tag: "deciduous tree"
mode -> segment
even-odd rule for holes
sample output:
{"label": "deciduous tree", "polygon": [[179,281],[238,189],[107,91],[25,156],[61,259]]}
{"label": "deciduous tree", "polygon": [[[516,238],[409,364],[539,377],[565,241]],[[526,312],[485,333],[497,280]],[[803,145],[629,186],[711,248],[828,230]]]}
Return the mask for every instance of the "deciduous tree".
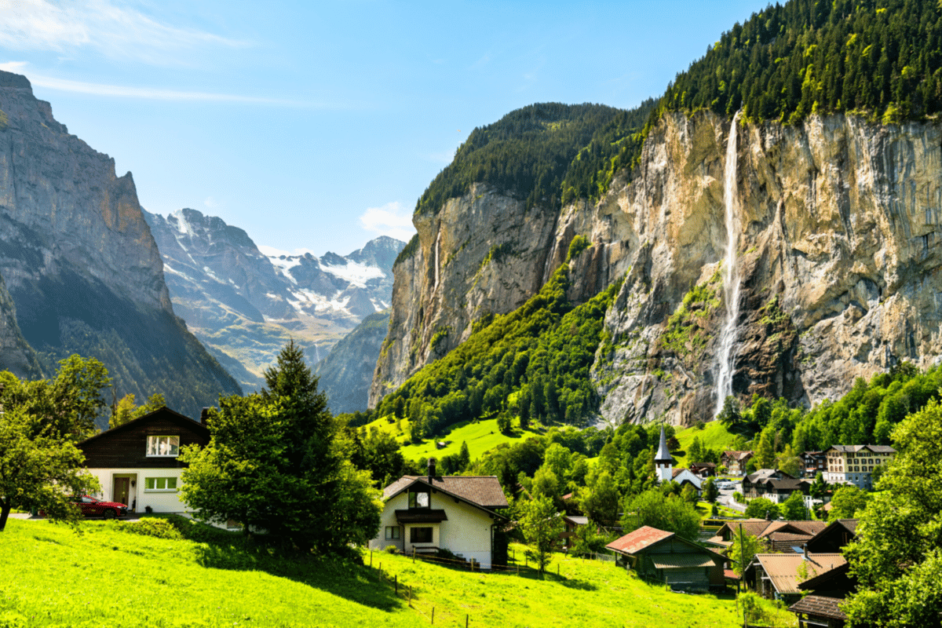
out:
{"label": "deciduous tree", "polygon": [[527,542],[532,549],[532,554],[542,574],[552,557],[552,553],[558,545],[560,536],[564,528],[563,520],[558,514],[552,500],[548,497],[543,495],[535,495],[532,499],[522,504],[520,508],[520,525]]}

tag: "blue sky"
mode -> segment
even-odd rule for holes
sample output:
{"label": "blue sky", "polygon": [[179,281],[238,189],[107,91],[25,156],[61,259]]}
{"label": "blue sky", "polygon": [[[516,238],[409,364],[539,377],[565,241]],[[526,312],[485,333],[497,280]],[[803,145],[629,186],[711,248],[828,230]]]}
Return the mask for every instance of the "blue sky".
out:
{"label": "blue sky", "polygon": [[676,73],[700,56],[724,31],[768,4],[754,0],[528,2],[508,0],[491,2],[277,1],[253,2],[198,0],[0,0],[0,68],[27,75],[38,98],[50,101],[56,118],[91,146],[114,157],[119,175],[132,171],[143,207],[164,214],[189,206],[245,229],[257,243],[285,250],[349,253],[380,233],[409,238],[414,203],[472,129],[495,121],[512,110],[535,102],[598,103],[627,108],[661,92]]}

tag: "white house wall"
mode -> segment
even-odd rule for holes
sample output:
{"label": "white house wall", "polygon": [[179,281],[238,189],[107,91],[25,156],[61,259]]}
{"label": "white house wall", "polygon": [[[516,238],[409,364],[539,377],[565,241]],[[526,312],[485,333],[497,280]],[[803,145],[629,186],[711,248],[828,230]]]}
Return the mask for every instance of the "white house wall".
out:
{"label": "white house wall", "polygon": [[440,509],[445,511],[448,520],[440,523],[430,524],[404,524],[400,542],[385,539],[385,530],[387,526],[398,526],[395,511],[408,509],[408,490],[386,502],[381,518],[381,525],[378,537],[369,543],[371,549],[380,550],[389,545],[395,545],[410,554],[414,545],[409,542],[409,530],[413,527],[433,527],[433,538],[431,543],[415,544],[416,548],[427,547],[436,547],[447,550],[468,560],[474,559],[484,569],[491,569],[492,537],[491,527],[495,523],[488,514],[477,508],[439,492],[432,493],[430,508],[436,510]]}
{"label": "white house wall", "polygon": [[[129,468],[125,469],[87,469],[99,482],[102,490],[94,496],[105,501],[114,501],[114,476],[123,476],[130,477],[135,485],[129,488],[128,507],[135,507],[135,512],[143,513],[149,505],[154,513],[181,513],[189,510],[180,499],[179,489],[182,485],[181,476],[182,469],[152,469]],[[150,477],[157,478],[177,478],[177,491],[145,491],[145,479]]]}

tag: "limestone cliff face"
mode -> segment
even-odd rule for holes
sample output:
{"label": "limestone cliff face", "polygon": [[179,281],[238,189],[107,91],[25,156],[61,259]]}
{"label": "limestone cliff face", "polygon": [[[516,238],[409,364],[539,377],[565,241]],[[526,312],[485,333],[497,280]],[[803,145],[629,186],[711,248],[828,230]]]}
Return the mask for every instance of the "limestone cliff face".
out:
{"label": "limestone cliff face", "polygon": [[422,366],[445,354],[470,336],[473,321],[485,315],[507,313],[523,304],[544,282],[545,269],[553,242],[556,214],[536,208],[526,210],[526,204],[478,184],[465,196],[448,200],[437,214],[417,214],[413,221],[418,232],[418,245],[413,256],[395,266],[390,326],[377,365],[369,397],[370,408]]}
{"label": "limestone cliff face", "polygon": [[219,393],[238,392],[238,384],[211,358],[173,312],[157,247],[142,213],[130,173],[118,178],[113,159],[90,148],[53,118],[50,105],[35,98],[25,77],[0,71],[0,219],[0,270],[16,308],[16,319],[28,343],[40,353],[43,371],[51,375],[56,361],[73,353],[102,360],[115,378],[118,394],[134,392],[139,399],[161,391],[173,407],[196,416],[201,406],[214,403]]}
{"label": "limestone cliff face", "polygon": [[[600,348],[592,374],[603,400],[601,417],[612,422],[664,419],[677,424],[712,419],[715,403],[717,335],[726,315],[720,268],[727,239],[724,212],[724,167],[730,121],[706,113],[693,116],[666,115],[648,136],[640,165],[629,180],[622,176],[598,203],[576,202],[556,216],[508,211],[512,203],[492,190],[449,201],[445,219],[416,217],[420,239],[417,256],[396,268],[392,323],[373,383],[372,403],[418,368],[464,338],[478,311],[471,304],[483,304],[494,313],[510,311],[532,293],[564,259],[573,236],[580,233],[594,244],[578,258],[571,298],[580,302],[623,273],[627,279],[605,322],[613,342]],[[737,263],[742,284],[733,380],[734,393],[746,398],[754,392],[810,404],[845,393],[858,376],[867,377],[905,359],[925,367],[935,362],[942,349],[942,254],[938,243],[942,226],[942,131],[935,122],[883,127],[852,116],[835,115],[785,127],[775,123],[744,126],[739,130],[735,228],[738,235]],[[518,255],[503,258],[494,275],[481,275],[472,261],[493,246],[509,240],[515,233]],[[470,240],[453,236],[459,225],[466,225]],[[448,328],[446,340],[432,343],[436,330]],[[405,339],[417,347],[411,353],[396,345]],[[430,278],[439,267],[439,290]],[[431,257],[438,241],[438,266]]]}

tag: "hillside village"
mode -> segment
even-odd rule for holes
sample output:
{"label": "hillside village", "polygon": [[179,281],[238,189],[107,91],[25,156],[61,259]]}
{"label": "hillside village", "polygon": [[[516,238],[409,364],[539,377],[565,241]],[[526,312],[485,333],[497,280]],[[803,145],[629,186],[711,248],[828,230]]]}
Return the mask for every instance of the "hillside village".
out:
{"label": "hillside village", "polygon": [[[555,6],[508,2],[482,10],[334,3],[214,4],[36,0],[8,10],[0,28],[0,266],[0,628],[181,628],[349,626],[932,628],[942,622],[942,0],[786,0],[732,20],[681,66],[665,55],[681,43],[681,19],[727,19],[727,4],[577,3]],[[622,102],[640,67],[662,62],[660,92],[630,99],[631,108],[591,103],[600,92]],[[53,116],[48,89],[84,136],[128,152],[116,158],[97,152]],[[140,87],[141,68],[155,81],[188,81],[193,90]],[[158,174],[119,175],[123,161],[148,164]],[[277,227],[294,252],[261,244]],[[106,85],[101,77],[120,74],[135,85]],[[583,91],[583,73],[606,91]],[[143,133],[127,141],[127,118]],[[79,72],[79,56],[99,74]]]}

